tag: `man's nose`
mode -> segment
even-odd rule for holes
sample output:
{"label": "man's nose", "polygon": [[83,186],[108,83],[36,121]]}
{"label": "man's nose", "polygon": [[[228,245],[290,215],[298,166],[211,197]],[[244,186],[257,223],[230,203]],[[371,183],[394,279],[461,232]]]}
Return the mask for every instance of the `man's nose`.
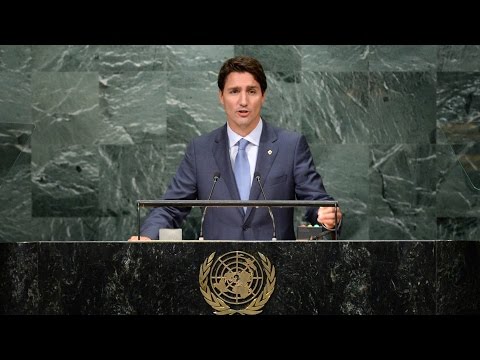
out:
{"label": "man's nose", "polygon": [[247,105],[247,93],[245,92],[241,92],[240,97],[240,104],[243,105]]}

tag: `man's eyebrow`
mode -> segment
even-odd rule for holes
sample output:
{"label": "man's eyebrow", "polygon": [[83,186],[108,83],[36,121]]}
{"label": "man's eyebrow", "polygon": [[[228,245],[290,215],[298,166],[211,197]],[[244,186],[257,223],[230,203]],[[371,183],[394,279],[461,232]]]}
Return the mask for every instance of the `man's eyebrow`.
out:
{"label": "man's eyebrow", "polygon": [[[247,87],[246,85],[246,90],[259,89],[260,87],[256,85],[248,85]],[[230,87],[226,87],[226,90],[241,90],[241,86],[232,86]]]}
{"label": "man's eyebrow", "polygon": [[[259,86],[255,85],[247,85],[246,88],[249,89],[259,88]],[[230,86],[232,87],[228,87],[228,89],[241,89],[241,86]]]}

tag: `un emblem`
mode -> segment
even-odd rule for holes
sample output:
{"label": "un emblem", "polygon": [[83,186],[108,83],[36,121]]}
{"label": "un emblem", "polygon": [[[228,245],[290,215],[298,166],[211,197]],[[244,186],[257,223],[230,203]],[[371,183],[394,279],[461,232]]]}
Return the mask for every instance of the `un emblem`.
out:
{"label": "un emblem", "polygon": [[214,314],[219,315],[231,315],[237,313],[245,315],[255,315],[260,313],[274,291],[276,279],[275,276],[275,269],[268,258],[259,252],[258,253],[261,263],[253,256],[245,252],[239,251],[233,251],[225,254],[217,258],[214,263],[215,252],[210,255],[203,263],[200,267],[199,277],[200,289],[205,300],[214,310]]}

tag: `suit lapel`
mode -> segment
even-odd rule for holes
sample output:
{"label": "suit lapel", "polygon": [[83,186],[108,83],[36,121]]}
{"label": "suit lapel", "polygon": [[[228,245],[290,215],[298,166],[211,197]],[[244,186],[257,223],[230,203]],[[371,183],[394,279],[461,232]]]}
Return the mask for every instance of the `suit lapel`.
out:
{"label": "suit lapel", "polygon": [[[277,136],[273,128],[268,125],[264,119],[263,121],[263,126],[257,157],[255,171],[260,174],[262,186],[263,186],[278,153]],[[264,199],[256,179],[253,179],[249,200],[255,200]],[[249,206],[244,220],[246,221],[253,209]],[[271,198],[266,200],[272,200]]]}
{"label": "suit lapel", "polygon": [[[230,158],[229,152],[229,148],[228,137],[225,125],[218,134],[215,139],[215,143],[213,147],[213,155],[220,172],[221,176],[227,187],[230,194],[230,198],[234,200],[240,200],[240,198],[236,184]],[[243,217],[243,210],[240,208],[238,208],[242,215]]]}

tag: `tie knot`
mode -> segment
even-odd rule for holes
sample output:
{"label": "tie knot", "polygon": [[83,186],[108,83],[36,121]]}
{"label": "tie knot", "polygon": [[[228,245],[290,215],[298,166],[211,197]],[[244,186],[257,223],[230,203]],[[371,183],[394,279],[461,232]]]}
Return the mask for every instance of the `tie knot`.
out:
{"label": "tie knot", "polygon": [[245,150],[246,147],[249,142],[249,141],[243,138],[238,141],[239,150]]}

